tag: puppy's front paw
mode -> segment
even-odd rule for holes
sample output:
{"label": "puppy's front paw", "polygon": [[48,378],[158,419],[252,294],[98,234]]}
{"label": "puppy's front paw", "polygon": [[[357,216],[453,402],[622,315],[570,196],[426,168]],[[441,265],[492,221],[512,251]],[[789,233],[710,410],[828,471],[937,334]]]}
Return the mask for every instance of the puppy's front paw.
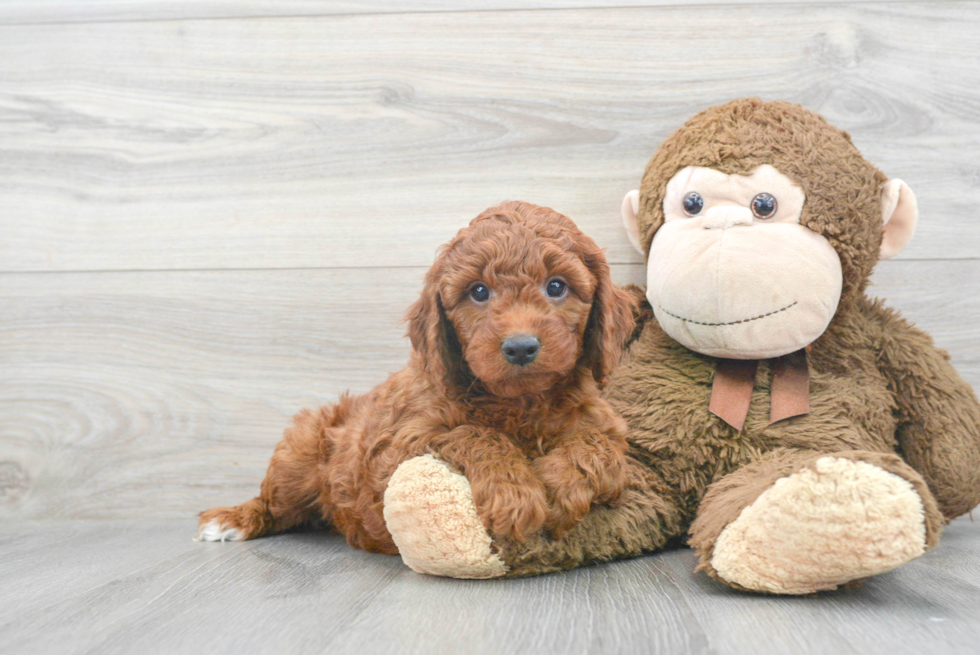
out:
{"label": "puppy's front paw", "polygon": [[546,487],[549,504],[549,512],[545,525],[551,532],[553,538],[560,539],[587,515],[594,504],[605,503],[615,506],[620,503],[626,483],[626,470],[625,461],[607,457],[604,461],[596,458],[585,461],[575,461],[564,453],[556,452],[534,461],[534,470]]}
{"label": "puppy's front paw", "polygon": [[545,490],[541,482],[529,474],[526,479],[518,482],[486,480],[472,483],[474,499],[480,518],[491,533],[496,535],[510,537],[520,541],[541,530],[547,517],[548,510]]}
{"label": "puppy's front paw", "polygon": [[584,478],[567,480],[555,486],[549,486],[550,505],[545,527],[550,530],[554,539],[560,539],[578,523],[589,512],[596,496],[595,492]]}

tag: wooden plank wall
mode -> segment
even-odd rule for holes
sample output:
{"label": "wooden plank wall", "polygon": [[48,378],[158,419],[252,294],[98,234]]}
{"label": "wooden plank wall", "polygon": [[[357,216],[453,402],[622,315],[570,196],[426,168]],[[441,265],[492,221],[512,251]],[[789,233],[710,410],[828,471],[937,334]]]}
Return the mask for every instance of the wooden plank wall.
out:
{"label": "wooden plank wall", "polygon": [[620,230],[617,207],[659,142],[698,109],[746,94],[802,102],[849,131],[870,160],[916,189],[923,220],[909,250],[877,268],[873,289],[934,335],[973,385],[980,385],[980,38],[980,5],[970,2],[671,3],[590,0],[349,2],[300,0],[235,2],[17,0],[0,3],[0,516],[34,518],[184,517],[211,504],[242,501],[255,493],[272,448],[293,411],[334,399],[342,389],[366,390],[403,364],[408,350],[400,319],[437,247],[482,208],[508,197],[548,204],[569,215],[606,247],[618,281],[643,281],[642,265]]}

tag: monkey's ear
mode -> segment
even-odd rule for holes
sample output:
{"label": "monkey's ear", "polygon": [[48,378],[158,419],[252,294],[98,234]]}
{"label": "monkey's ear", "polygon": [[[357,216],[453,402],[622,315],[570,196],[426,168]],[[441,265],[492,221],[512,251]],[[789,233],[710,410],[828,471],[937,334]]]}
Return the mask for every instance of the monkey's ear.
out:
{"label": "monkey's ear", "polygon": [[892,179],[883,185],[881,193],[881,199],[883,230],[883,236],[880,250],[879,259],[884,260],[894,256],[903,250],[912,238],[918,219],[918,211],[916,198],[909,186],[900,179]]}
{"label": "monkey's ear", "polygon": [[645,255],[641,242],[637,217],[639,206],[639,190],[632,190],[626,194],[623,200],[621,210],[623,223],[630,241],[634,247],[641,255]]}

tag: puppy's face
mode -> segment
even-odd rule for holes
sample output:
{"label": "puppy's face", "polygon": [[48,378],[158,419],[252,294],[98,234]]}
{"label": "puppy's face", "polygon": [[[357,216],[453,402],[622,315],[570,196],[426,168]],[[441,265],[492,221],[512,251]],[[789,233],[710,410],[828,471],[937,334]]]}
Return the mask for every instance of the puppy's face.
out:
{"label": "puppy's face", "polygon": [[473,375],[481,380],[488,391],[498,396],[512,397],[546,390],[572,371],[583,355],[584,340],[597,286],[596,279],[581,257],[572,250],[570,242],[580,235],[563,226],[486,221],[456,243],[448,253],[439,291],[447,317],[457,336],[463,357]]}
{"label": "puppy's face", "polygon": [[545,391],[578,367],[590,371],[596,381],[602,381],[619,359],[625,340],[633,330],[635,304],[629,295],[613,286],[603,252],[566,217],[550,209],[521,202],[510,201],[484,211],[445,246],[427,276],[422,294],[408,311],[409,333],[420,366],[451,394],[467,394],[476,377],[489,393],[507,398]]}

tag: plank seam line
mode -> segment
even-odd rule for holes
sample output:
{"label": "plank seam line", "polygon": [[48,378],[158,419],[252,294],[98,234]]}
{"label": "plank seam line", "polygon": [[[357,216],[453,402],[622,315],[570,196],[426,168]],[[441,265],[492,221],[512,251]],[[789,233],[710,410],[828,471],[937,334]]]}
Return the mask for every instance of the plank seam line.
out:
{"label": "plank seam line", "polygon": [[[44,275],[69,274],[149,273],[241,272],[284,271],[350,271],[383,270],[427,270],[432,265],[414,264],[404,264],[402,265],[355,266],[314,266],[228,267],[174,268],[130,269],[88,269],[0,270],[0,275]],[[907,262],[944,262],[951,263],[980,261],[980,257],[954,257],[952,258],[913,258],[891,259],[890,263]],[[630,261],[609,261],[609,266],[645,266],[644,262]]]}
{"label": "plank seam line", "polygon": [[[0,27],[60,25],[185,22],[199,21],[203,22],[232,21],[318,19],[336,19],[348,17],[382,16],[430,15],[549,12],[645,10],[672,9],[698,7],[710,8],[733,7],[784,7],[815,6],[814,0],[800,0],[796,2],[708,2],[693,5],[680,2],[652,5],[626,5],[563,7],[508,8],[419,10],[376,12],[326,13],[227,16],[204,16],[141,18],[99,18],[72,20],[0,20]],[[872,6],[885,4],[896,5],[925,4],[925,0],[833,0],[825,6],[847,6],[851,7]],[[960,3],[964,0],[930,0],[930,4],[949,4]]]}

